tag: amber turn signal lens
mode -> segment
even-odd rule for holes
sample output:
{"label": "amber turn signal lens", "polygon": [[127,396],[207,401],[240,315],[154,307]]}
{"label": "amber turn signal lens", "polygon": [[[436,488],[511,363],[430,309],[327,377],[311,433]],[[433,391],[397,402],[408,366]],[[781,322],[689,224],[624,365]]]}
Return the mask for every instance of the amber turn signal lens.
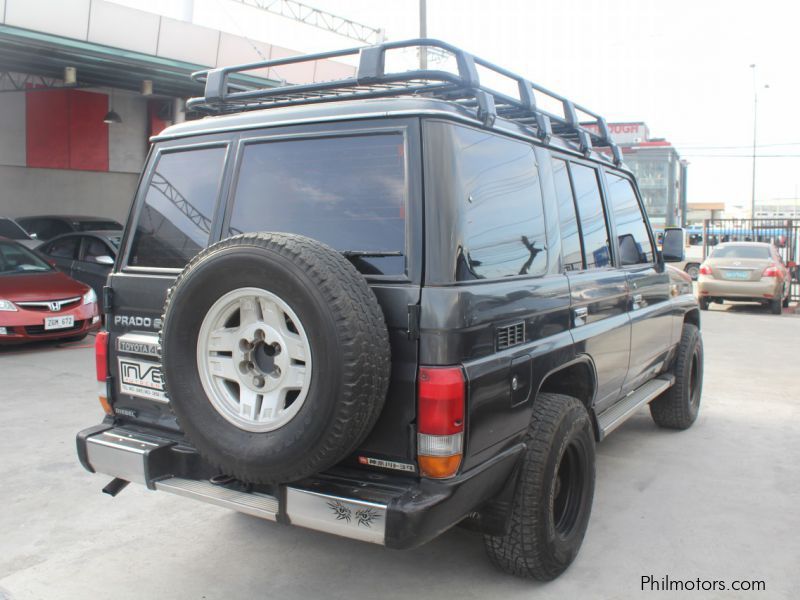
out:
{"label": "amber turn signal lens", "polygon": [[454,476],[457,472],[460,466],[462,458],[461,454],[449,456],[430,456],[418,455],[418,462],[421,475],[429,478],[442,479]]}
{"label": "amber turn signal lens", "polygon": [[98,397],[101,405],[106,414],[110,416],[114,416],[114,411],[109,402],[107,397],[100,395]]}

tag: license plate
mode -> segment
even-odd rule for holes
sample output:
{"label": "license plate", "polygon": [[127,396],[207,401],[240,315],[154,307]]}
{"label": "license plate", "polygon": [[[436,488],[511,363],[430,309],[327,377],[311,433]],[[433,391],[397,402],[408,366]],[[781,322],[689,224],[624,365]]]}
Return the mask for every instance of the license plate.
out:
{"label": "license plate", "polygon": [[725,279],[734,280],[746,280],[750,279],[750,271],[739,271],[733,270],[735,271],[725,271],[724,274]]}
{"label": "license plate", "polygon": [[65,316],[46,317],[44,323],[44,330],[51,330],[69,328],[74,326],[74,316],[70,315]]}

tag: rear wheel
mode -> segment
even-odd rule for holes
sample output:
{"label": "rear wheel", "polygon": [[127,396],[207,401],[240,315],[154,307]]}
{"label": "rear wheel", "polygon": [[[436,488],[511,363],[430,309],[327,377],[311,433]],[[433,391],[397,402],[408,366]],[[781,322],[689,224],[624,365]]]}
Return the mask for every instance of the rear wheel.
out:
{"label": "rear wheel", "polygon": [[675,377],[674,385],[649,404],[652,418],[659,427],[682,430],[691,427],[698,415],[702,391],[703,371],[703,346],[700,331],[694,324],[684,323],[682,334],[675,361],[673,373]]}
{"label": "rear wheel", "polygon": [[709,309],[710,301],[708,298],[700,298],[699,301],[699,305],[701,310],[705,310],[704,311]]}
{"label": "rear wheel", "polygon": [[769,302],[769,307],[771,314],[777,315],[781,315],[783,306],[782,305],[783,301],[782,296],[778,296],[780,297],[775,298]]}
{"label": "rear wheel", "polygon": [[685,267],[685,272],[690,276],[693,281],[697,281],[699,274],[699,265],[695,263],[691,263]]}
{"label": "rear wheel", "polygon": [[593,428],[588,413],[580,401],[575,398],[559,394],[543,393],[536,398],[530,427],[526,439],[527,446],[513,500],[510,531],[504,536],[485,536],[485,546],[492,563],[505,572],[518,576],[546,581],[554,579],[567,569],[578,553],[588,525],[593,497],[595,477],[595,445]]}
{"label": "rear wheel", "polygon": [[784,308],[789,307],[791,293],[790,295],[791,285],[790,283],[787,290],[787,287],[785,283],[784,290],[784,296],[783,298],[782,305]]}

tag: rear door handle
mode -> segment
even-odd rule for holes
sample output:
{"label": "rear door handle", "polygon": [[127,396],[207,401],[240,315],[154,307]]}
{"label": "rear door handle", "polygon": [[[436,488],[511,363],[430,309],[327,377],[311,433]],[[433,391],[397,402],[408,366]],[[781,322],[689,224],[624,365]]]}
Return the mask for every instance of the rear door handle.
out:
{"label": "rear door handle", "polygon": [[588,315],[588,307],[579,307],[574,309],[574,327],[585,325]]}

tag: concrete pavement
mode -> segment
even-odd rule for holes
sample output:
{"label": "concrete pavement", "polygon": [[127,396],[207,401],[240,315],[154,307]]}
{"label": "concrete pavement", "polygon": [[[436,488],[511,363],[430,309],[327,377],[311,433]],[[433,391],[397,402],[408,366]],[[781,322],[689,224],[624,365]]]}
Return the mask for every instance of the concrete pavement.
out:
{"label": "concrete pavement", "polygon": [[[774,317],[760,311],[723,306],[702,314],[707,366],[700,419],[691,430],[679,433],[657,430],[645,408],[598,447],[597,486],[592,518],[578,561],[558,580],[546,585],[515,579],[497,572],[486,560],[479,535],[457,528],[418,550],[395,551],[297,528],[282,526],[132,485],[115,499],[99,493],[107,478],[90,475],[76,462],[74,433],[101,420],[101,410],[97,402],[92,348],[86,343],[60,348],[52,344],[0,352],[0,599],[127,598],[213,599],[260,598],[300,599],[443,598],[558,598],[605,599],[645,597],[672,598],[797,598],[800,588],[800,382],[796,365],[800,354],[800,317]],[[658,579],[764,580],[765,592],[641,592],[641,577],[648,575]]]}

